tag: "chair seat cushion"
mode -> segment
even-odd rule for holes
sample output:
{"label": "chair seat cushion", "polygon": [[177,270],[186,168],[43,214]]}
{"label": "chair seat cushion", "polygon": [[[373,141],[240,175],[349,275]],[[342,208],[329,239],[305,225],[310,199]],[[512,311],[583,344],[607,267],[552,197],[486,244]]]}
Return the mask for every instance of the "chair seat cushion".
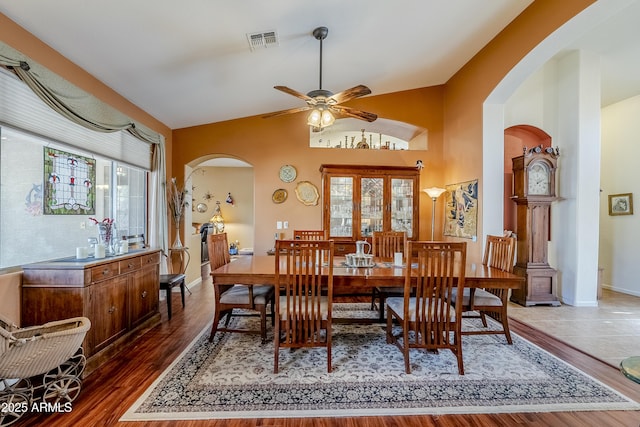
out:
{"label": "chair seat cushion", "polygon": [[[387,308],[392,310],[397,313],[401,321],[404,317],[404,297],[392,297],[386,299]],[[409,311],[408,315],[409,317],[408,321],[415,321],[416,317],[416,298],[409,298]],[[455,320],[455,309],[451,306],[449,306],[449,314],[452,320]]]}
{"label": "chair seat cushion", "polygon": [[[220,302],[224,304],[250,304],[249,297],[249,286],[245,285],[235,285],[221,295]],[[254,304],[267,304],[269,298],[274,291],[274,287],[270,285],[253,285],[253,294]]]}
{"label": "chair seat cushion", "polygon": [[[323,296],[320,299],[320,310],[322,313],[322,320],[327,320],[328,316],[327,317],[328,309],[328,301],[327,297]],[[279,306],[280,305],[279,313],[283,319],[287,309],[286,304],[286,296],[280,296]]]}
{"label": "chair seat cushion", "polygon": [[[488,292],[483,289],[476,289],[474,296],[474,306],[487,306],[498,307],[502,306],[502,302],[500,298],[492,293]],[[463,307],[465,306],[469,306],[470,290],[469,288],[465,288],[463,294],[462,303]],[[452,293],[452,303],[455,305],[458,298],[457,293],[455,288]]]}

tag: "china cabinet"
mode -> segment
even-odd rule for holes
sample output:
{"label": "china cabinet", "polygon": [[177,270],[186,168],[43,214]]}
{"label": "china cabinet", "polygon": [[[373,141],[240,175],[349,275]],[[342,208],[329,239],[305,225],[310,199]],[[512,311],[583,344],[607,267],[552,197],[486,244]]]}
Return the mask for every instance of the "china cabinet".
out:
{"label": "china cabinet", "polygon": [[323,228],[328,231],[328,237],[334,240],[336,255],[355,252],[355,242],[359,240],[371,240],[374,231],[405,231],[409,240],[418,238],[419,182],[419,170],[415,167],[402,167],[355,165],[322,165],[320,169],[322,174],[323,214]]}

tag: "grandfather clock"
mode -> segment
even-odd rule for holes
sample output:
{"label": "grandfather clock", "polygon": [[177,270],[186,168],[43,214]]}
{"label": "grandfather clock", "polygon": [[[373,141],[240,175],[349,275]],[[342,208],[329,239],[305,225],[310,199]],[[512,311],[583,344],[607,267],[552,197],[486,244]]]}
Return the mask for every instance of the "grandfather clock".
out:
{"label": "grandfather clock", "polygon": [[556,285],[557,271],[548,264],[548,245],[551,202],[557,199],[555,191],[555,176],[559,151],[550,147],[537,146],[529,150],[524,149],[524,154],[512,159],[514,186],[514,194],[511,199],[516,202],[517,222],[517,256],[514,272],[527,278],[523,289],[513,290],[510,301],[526,306],[543,304],[556,306],[561,304],[553,294]]}

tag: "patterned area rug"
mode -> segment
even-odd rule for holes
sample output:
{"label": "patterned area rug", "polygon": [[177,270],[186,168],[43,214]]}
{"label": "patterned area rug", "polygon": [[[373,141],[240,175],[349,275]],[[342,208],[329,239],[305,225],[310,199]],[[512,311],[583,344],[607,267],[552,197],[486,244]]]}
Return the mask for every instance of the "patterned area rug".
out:
{"label": "patterned area rug", "polygon": [[[384,328],[381,324],[361,325],[333,324],[333,373],[326,372],[326,353],[324,349],[280,350],[280,373],[273,374],[273,342],[261,345],[257,336],[248,334],[218,333],[213,343],[208,342],[210,327],[205,328],[199,336],[122,417],[120,421],[149,420],[285,417],[327,417],[369,415],[531,412],[640,409],[639,405],[518,336],[513,335],[513,345],[507,345],[503,335],[463,336],[464,376],[458,376],[455,358],[450,350],[433,353],[411,350],[411,375],[405,374],[402,353],[393,345],[386,344]],[[374,317],[378,314],[362,304],[335,304],[335,317],[357,314],[361,317]],[[465,328],[482,327],[473,319],[465,320]],[[257,322],[257,318],[240,318],[237,322]]]}

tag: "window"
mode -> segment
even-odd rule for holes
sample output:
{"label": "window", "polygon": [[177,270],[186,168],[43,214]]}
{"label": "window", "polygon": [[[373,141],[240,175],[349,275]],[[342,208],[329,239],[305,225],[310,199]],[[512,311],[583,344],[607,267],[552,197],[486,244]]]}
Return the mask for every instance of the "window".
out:
{"label": "window", "polygon": [[[23,265],[27,263],[70,256],[75,256],[75,247],[87,246],[89,237],[97,237],[97,229],[89,217],[101,220],[106,217],[115,218],[117,236],[123,236],[144,233],[146,228],[147,172],[132,166],[84,152],[75,147],[68,146],[4,126],[0,130],[0,268]],[[95,215],[43,215],[43,151],[45,146],[96,159],[96,206]]]}

